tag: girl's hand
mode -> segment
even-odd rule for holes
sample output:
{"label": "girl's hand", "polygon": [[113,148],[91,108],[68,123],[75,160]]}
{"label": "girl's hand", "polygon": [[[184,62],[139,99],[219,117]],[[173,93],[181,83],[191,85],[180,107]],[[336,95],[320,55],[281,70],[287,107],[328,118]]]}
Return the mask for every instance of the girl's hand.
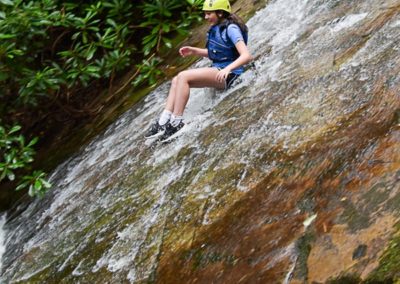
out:
{"label": "girl's hand", "polygon": [[225,68],[221,70],[217,73],[216,78],[216,80],[219,82],[224,82],[229,74],[230,72],[230,70]]}
{"label": "girl's hand", "polygon": [[194,55],[194,51],[192,47],[188,46],[185,46],[179,49],[179,54],[183,57]]}

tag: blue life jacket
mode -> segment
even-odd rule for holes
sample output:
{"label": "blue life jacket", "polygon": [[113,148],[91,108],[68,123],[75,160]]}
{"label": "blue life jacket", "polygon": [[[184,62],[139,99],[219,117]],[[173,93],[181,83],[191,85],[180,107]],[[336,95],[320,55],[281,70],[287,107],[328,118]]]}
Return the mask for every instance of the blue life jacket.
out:
{"label": "blue life jacket", "polygon": [[[208,51],[208,57],[214,62],[232,62],[236,60],[240,55],[232,41],[229,38],[227,34],[227,29],[230,24],[233,24],[228,22],[229,23],[223,23],[217,26],[212,26],[208,32],[206,47]],[[247,44],[248,37],[247,33],[241,30],[246,46]],[[223,35],[228,39],[224,41]]]}

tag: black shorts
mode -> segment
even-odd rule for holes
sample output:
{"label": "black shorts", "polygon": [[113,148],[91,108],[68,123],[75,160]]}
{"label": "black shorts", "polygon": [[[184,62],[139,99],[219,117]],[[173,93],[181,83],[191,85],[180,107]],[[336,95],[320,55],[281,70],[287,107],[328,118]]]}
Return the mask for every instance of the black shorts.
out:
{"label": "black shorts", "polygon": [[225,81],[225,90],[229,89],[233,83],[240,75],[232,73],[229,73]]}
{"label": "black shorts", "polygon": [[[225,87],[224,91],[225,90],[229,89],[235,80],[240,76],[239,74],[235,74],[231,72],[232,73],[229,73],[225,81]],[[222,70],[222,68],[216,67],[214,68],[217,68],[218,70]]]}

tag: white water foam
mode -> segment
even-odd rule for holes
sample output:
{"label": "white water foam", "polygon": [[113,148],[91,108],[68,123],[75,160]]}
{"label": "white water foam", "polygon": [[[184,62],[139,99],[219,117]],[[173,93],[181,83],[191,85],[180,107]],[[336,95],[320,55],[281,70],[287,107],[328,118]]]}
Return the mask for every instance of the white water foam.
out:
{"label": "white water foam", "polygon": [[368,13],[363,13],[361,14],[357,14],[349,15],[341,19],[337,19],[332,22],[336,23],[331,26],[331,31],[336,32],[338,32],[344,29],[351,27],[362,20],[367,17]]}
{"label": "white water foam", "polygon": [[[6,221],[6,214],[3,214],[0,218],[0,273],[2,269],[2,258],[5,251],[5,240],[6,232],[4,229],[4,228]],[[2,282],[0,277],[0,283]]]}
{"label": "white water foam", "polygon": [[392,22],[390,26],[393,27],[399,27],[400,25],[400,20],[395,21],[393,24]]}

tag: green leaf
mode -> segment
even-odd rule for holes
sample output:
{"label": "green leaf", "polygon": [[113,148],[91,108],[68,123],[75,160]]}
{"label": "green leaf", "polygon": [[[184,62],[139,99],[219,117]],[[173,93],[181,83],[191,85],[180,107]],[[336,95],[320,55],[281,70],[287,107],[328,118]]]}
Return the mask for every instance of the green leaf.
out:
{"label": "green leaf", "polygon": [[18,191],[25,188],[29,185],[29,182],[27,181],[25,182],[24,182],[18,185],[15,190]]}
{"label": "green leaf", "polygon": [[167,17],[171,17],[172,15],[172,13],[170,11],[166,10],[165,10],[163,14],[163,15]]}
{"label": "green leaf", "polygon": [[48,25],[52,24],[52,22],[48,20],[40,20],[40,21],[35,24],[40,26],[43,25]]}
{"label": "green leaf", "polygon": [[1,2],[2,4],[12,6],[14,4],[13,1],[9,0],[0,0],[0,4]]}
{"label": "green leaf", "polygon": [[36,136],[35,138],[31,140],[27,146],[27,147],[31,147],[35,145],[38,141],[38,139]]}
{"label": "green leaf", "polygon": [[99,67],[91,65],[87,67],[87,71],[91,73],[97,73],[99,71]]}
{"label": "green leaf", "polygon": [[117,26],[116,22],[112,19],[111,18],[107,18],[106,22],[113,27],[116,28]]}
{"label": "green leaf", "polygon": [[36,180],[34,184],[34,189],[36,190],[40,190],[42,187],[42,182],[41,184],[40,180]]}
{"label": "green leaf", "polygon": [[8,168],[15,170],[16,169],[21,168],[26,165],[22,162],[17,162],[13,164]]}
{"label": "green leaf", "polygon": [[164,23],[163,25],[162,23],[162,28],[164,32],[168,33],[170,31],[170,27],[172,26],[169,25]]}
{"label": "green leaf", "polygon": [[17,35],[13,34],[8,34],[0,33],[0,39],[9,39],[17,37]]}
{"label": "green leaf", "polygon": [[8,53],[8,56],[13,58],[15,56],[13,55],[17,55],[19,56],[24,54],[24,53],[23,51],[18,49],[15,49],[11,51]]}
{"label": "green leaf", "polygon": [[[72,35],[71,39],[74,40],[75,40],[83,33],[79,32],[76,32],[76,33]],[[58,53],[62,54],[69,54],[72,52],[68,51],[65,51],[61,52]]]}
{"label": "green leaf", "polygon": [[16,125],[13,127],[12,128],[9,132],[9,135],[19,131],[19,129],[20,131],[22,127],[18,125]]}
{"label": "green leaf", "polygon": [[88,60],[88,61],[92,59],[94,55],[97,50],[97,48],[96,47],[92,47],[87,51],[86,56],[86,60]]}

